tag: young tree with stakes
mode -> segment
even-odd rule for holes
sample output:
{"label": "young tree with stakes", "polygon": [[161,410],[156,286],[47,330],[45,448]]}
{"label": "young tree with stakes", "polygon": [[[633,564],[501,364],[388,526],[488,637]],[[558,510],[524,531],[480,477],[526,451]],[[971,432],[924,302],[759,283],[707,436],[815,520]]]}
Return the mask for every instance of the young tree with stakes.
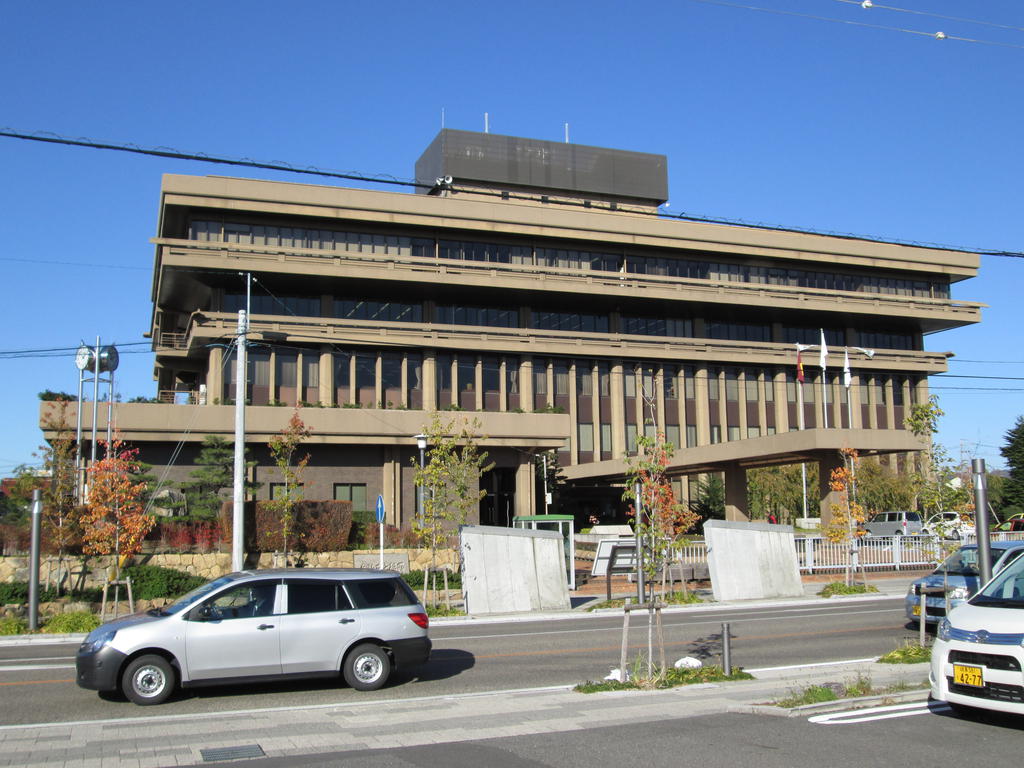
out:
{"label": "young tree with stakes", "polygon": [[[422,513],[418,510],[413,523],[413,531],[431,552],[431,566],[424,575],[424,604],[431,578],[436,605],[437,582],[436,552],[439,547],[447,545],[452,531],[465,523],[471,511],[477,508],[486,491],[479,488],[479,479],[483,473],[493,468],[494,462],[487,463],[488,452],[480,450],[477,435],[480,425],[478,420],[463,419],[461,425],[455,419],[445,423],[436,411],[430,424],[422,430],[428,441],[427,461],[421,469],[415,461],[414,483],[420,490],[422,501]],[[448,593],[447,570],[443,569],[445,595]]]}
{"label": "young tree with stakes", "polygon": [[298,408],[296,408],[287,426],[269,441],[268,447],[284,481],[278,496],[269,502],[270,507],[279,515],[284,564],[288,565],[289,543],[295,507],[303,500],[302,475],[310,459],[310,454],[306,454],[297,461],[293,460],[297,449],[313,432],[300,418]]}

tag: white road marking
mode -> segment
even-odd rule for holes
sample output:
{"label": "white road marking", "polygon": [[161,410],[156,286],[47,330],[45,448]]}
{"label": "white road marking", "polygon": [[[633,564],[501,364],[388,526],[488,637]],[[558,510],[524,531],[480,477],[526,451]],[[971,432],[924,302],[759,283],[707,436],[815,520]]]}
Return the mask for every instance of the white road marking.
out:
{"label": "white road marking", "polygon": [[851,724],[945,712],[949,710],[949,706],[941,702],[930,702],[926,701],[913,703],[830,713],[809,717],[808,721],[816,724],[833,725]]}
{"label": "white road marking", "polygon": [[[432,639],[436,642],[456,640],[462,641],[469,640],[568,634],[577,634],[587,632],[617,632],[621,631],[617,626],[598,628],[570,628],[561,630],[462,636],[451,636],[432,634]],[[779,621],[779,613],[800,613],[796,616],[788,616],[784,618],[804,618],[817,616],[820,612],[807,613],[799,611],[781,611],[769,616],[732,618],[730,624],[734,626],[748,622]],[[665,627],[692,627],[704,625],[719,626],[722,622],[715,620],[689,622],[665,622]],[[891,613],[893,609],[876,609],[869,610],[838,612],[829,612],[829,616],[847,616],[886,613]],[[644,625],[637,623],[630,628],[643,628]]]}
{"label": "white road marking", "polygon": [[50,665],[22,665],[8,666],[6,665],[0,666],[0,672],[15,671],[34,671],[45,670],[72,669],[76,668],[74,664],[54,664]]}
{"label": "white road marking", "polygon": [[743,670],[752,674],[758,672],[778,671],[807,668],[846,665],[872,662],[876,661],[878,657],[867,658],[811,663],[748,669]]}

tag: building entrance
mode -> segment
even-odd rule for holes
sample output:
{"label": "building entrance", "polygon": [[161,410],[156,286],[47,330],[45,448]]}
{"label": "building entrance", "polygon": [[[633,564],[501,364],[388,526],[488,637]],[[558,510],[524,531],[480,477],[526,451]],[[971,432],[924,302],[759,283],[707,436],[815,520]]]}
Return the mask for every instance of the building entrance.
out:
{"label": "building entrance", "polygon": [[495,468],[482,474],[480,480],[480,488],[487,492],[480,502],[480,524],[485,525],[511,527],[515,513],[515,468]]}

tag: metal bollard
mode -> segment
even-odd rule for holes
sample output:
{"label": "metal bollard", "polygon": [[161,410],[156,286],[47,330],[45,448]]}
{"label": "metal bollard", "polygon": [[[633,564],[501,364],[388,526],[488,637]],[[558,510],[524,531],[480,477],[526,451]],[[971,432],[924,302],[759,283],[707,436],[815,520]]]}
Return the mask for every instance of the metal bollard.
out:
{"label": "metal bollard", "polygon": [[732,675],[731,650],[729,623],[722,623],[722,652],[723,670],[726,675]]}

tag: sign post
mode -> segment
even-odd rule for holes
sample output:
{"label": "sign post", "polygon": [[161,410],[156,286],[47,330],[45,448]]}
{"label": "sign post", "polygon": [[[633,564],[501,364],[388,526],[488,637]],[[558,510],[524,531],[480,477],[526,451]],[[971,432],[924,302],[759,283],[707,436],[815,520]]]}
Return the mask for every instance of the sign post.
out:
{"label": "sign post", "polygon": [[384,532],[385,506],[382,494],[378,496],[376,506],[376,518],[379,528],[379,549],[380,553],[379,560],[379,569],[384,570]]}

